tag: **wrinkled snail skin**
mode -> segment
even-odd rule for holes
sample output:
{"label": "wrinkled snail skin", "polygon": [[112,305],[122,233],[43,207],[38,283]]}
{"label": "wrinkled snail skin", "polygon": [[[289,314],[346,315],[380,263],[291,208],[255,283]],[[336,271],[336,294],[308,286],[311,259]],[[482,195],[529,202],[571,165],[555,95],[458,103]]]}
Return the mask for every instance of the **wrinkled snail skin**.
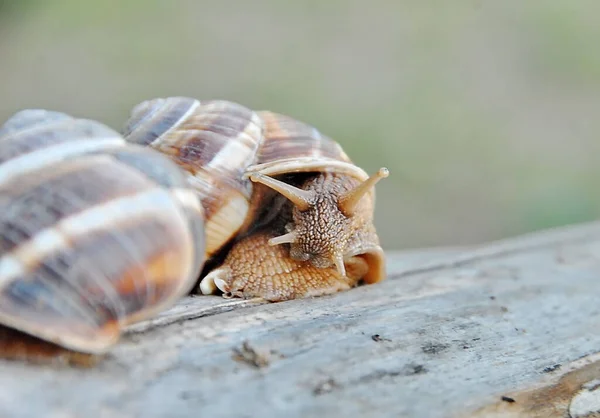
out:
{"label": "wrinkled snail skin", "polygon": [[385,168],[370,176],[352,162],[340,145],[311,126],[288,116],[268,111],[254,111],[239,104],[223,100],[202,101],[186,97],[169,97],[148,100],[135,105],[122,133],[127,141],[148,146],[167,155],[188,174],[188,182],[196,191],[204,208],[208,260],[220,260],[201,279],[198,291],[204,294],[222,293],[226,297],[259,298],[275,301],[326,294],[348,289],[360,282],[374,283],[385,279],[385,259],[373,222],[375,199],[374,184],[389,175]]}
{"label": "wrinkled snail skin", "polygon": [[[59,112],[32,109],[17,112],[0,128],[0,324],[73,351],[84,353],[102,353],[115,343],[126,325],[152,316],[168,308],[194,287],[205,260],[204,215],[202,205],[179,167],[164,155],[142,146],[126,142],[119,133],[96,121],[75,118]],[[4,348],[6,341],[0,340],[0,348]]]}

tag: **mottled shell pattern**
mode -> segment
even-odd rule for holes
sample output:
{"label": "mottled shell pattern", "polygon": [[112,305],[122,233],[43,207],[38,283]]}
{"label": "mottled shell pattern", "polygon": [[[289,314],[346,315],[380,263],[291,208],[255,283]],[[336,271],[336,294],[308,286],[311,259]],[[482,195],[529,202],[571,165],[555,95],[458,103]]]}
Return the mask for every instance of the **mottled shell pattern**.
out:
{"label": "mottled shell pattern", "polygon": [[155,315],[170,306],[193,287],[203,264],[205,249],[203,226],[203,208],[179,167],[166,157],[145,147],[127,143],[120,134],[100,123],[46,110],[25,110],[17,113],[0,128],[0,323],[75,351],[94,353],[102,352],[117,340],[124,325]]}
{"label": "mottled shell pattern", "polygon": [[123,131],[126,141],[149,146],[167,155],[189,174],[188,181],[198,193],[205,210],[205,222],[208,258],[212,256],[239,233],[252,227],[259,220],[260,208],[266,204],[262,195],[253,194],[255,188],[249,178],[252,173],[260,173],[271,176],[298,173],[326,171],[348,174],[363,182],[369,177],[365,171],[353,164],[338,143],[320,133],[316,128],[287,116],[268,111],[254,111],[242,105],[224,100],[201,101],[185,97],[170,97],[147,100],[134,107]]}

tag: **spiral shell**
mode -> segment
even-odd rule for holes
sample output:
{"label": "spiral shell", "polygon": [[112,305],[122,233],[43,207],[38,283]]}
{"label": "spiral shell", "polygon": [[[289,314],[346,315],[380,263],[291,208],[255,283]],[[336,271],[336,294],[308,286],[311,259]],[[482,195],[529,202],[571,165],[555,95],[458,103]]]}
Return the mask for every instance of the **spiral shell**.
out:
{"label": "spiral shell", "polygon": [[76,351],[94,353],[103,352],[116,341],[125,325],[149,317],[170,306],[194,286],[205,259],[204,216],[202,206],[178,166],[165,156],[146,147],[128,143],[115,131],[96,121],[74,118],[63,113],[34,109],[18,112],[0,128],[0,322],[9,327]]}

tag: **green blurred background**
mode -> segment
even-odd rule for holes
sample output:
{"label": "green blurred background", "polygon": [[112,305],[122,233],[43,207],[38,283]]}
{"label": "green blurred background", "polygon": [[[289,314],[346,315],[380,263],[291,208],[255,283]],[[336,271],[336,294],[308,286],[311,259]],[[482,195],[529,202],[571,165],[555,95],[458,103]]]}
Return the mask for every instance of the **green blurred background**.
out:
{"label": "green blurred background", "polygon": [[555,226],[596,219],[600,213],[600,163],[600,118],[600,2],[594,0],[343,1],[339,0],[255,1],[154,1],[0,0],[0,117],[2,121],[23,107],[46,107],[100,120],[120,130],[133,105],[150,97],[177,95],[234,100],[256,109],[269,109],[295,116],[338,140],[354,161],[370,172],[386,165],[392,174],[378,186],[377,225],[386,248],[405,248],[476,243]]}

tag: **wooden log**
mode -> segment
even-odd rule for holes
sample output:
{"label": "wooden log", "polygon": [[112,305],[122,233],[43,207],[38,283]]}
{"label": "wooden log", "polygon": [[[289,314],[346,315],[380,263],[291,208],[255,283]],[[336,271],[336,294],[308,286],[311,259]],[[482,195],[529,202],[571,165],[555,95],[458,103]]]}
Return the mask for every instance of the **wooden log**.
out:
{"label": "wooden log", "polygon": [[387,416],[400,417],[569,416],[584,416],[600,404],[600,384],[593,379],[600,379],[600,223],[592,223],[511,239],[474,248],[427,249],[389,254],[389,279],[377,285],[365,286],[331,296],[272,304],[249,301],[230,301],[215,297],[187,297],[172,309],[151,320],[132,326],[106,358],[91,369],[7,361],[0,362],[0,417],[40,416],[57,417],[153,417],[238,417]]}

